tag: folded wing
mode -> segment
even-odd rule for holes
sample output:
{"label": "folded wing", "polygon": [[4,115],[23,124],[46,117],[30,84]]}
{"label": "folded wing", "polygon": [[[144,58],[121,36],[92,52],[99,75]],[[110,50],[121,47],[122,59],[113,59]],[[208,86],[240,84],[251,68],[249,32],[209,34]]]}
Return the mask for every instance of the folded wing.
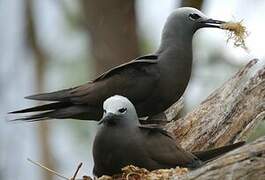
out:
{"label": "folded wing", "polygon": [[140,102],[145,100],[155,87],[159,78],[159,72],[155,65],[158,60],[148,59],[149,60],[142,59],[138,59],[114,68],[104,73],[94,80],[83,85],[54,92],[34,95],[26,97],[28,99],[46,101],[56,101],[51,103],[43,105],[11,112],[12,113],[42,112],[39,114],[18,119],[19,120],[40,120],[48,118],[73,118],[80,119],[97,120],[101,117],[102,113],[101,107],[104,100],[113,95],[117,94],[125,96],[135,103]]}
{"label": "folded wing", "polygon": [[146,139],[150,139],[145,143],[145,147],[148,151],[148,153],[153,160],[159,163],[163,167],[168,167],[168,168],[177,166],[193,168],[197,167],[201,165],[201,161],[195,156],[193,154],[186,151],[177,145],[172,137],[167,133],[165,131],[158,128],[152,128],[154,127],[149,128],[145,127],[144,128],[140,127],[145,135],[148,136]]}

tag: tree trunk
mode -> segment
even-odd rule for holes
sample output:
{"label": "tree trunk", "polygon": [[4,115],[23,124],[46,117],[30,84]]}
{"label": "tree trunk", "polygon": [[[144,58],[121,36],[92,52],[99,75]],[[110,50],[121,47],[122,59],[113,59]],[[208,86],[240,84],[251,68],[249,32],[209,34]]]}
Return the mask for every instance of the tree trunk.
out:
{"label": "tree trunk", "polygon": [[82,3],[85,16],[86,22],[90,36],[92,53],[95,59],[96,72],[101,73],[110,68],[120,64],[126,62],[139,55],[138,44],[138,39],[136,29],[136,21],[134,4],[133,0],[128,1],[120,0],[114,0],[110,1],[106,0],[83,0]]}
{"label": "tree trunk", "polygon": [[258,60],[252,60],[221,87],[214,92],[194,110],[185,116],[185,117],[167,124],[166,129],[172,133],[183,148],[187,149],[190,151],[203,150],[221,146],[246,139],[251,131],[260,120],[264,119],[265,115],[265,108],[264,104],[265,100],[265,70],[264,68],[260,70],[251,78],[248,73],[252,66],[256,64]]}
{"label": "tree trunk", "polygon": [[[27,23],[26,30],[26,37],[27,43],[29,46],[34,56],[35,60],[35,64],[36,78],[35,82],[36,86],[36,91],[41,93],[44,89],[44,85],[45,65],[47,60],[44,53],[39,45],[37,41],[36,23],[34,22],[33,9],[33,1],[31,0],[26,0],[26,19]],[[52,155],[50,148],[49,141],[49,129],[48,122],[44,121],[39,124],[38,129],[40,150],[41,154],[42,162],[43,162],[48,166],[51,168],[54,168],[53,164],[51,159]],[[43,172],[43,179],[48,180],[52,180],[52,176],[50,176],[47,172]]]}
{"label": "tree trunk", "polygon": [[193,7],[200,10],[202,7],[204,1],[202,0],[182,0],[180,4],[181,7]]}
{"label": "tree trunk", "polygon": [[180,179],[197,180],[201,180],[224,179],[235,179],[258,180],[263,180],[265,177],[265,136],[260,138],[252,143],[246,145],[215,160],[211,162],[196,170],[190,172],[180,178]]}

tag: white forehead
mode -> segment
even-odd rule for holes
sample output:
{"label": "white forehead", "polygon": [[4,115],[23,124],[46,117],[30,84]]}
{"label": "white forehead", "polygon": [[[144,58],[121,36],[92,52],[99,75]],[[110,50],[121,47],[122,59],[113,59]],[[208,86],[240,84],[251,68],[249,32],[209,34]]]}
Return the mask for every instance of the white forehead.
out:
{"label": "white forehead", "polygon": [[125,108],[129,109],[133,107],[132,103],[125,97],[117,95],[110,97],[104,101],[103,106],[104,109],[107,110],[113,110],[117,111],[118,109]]}

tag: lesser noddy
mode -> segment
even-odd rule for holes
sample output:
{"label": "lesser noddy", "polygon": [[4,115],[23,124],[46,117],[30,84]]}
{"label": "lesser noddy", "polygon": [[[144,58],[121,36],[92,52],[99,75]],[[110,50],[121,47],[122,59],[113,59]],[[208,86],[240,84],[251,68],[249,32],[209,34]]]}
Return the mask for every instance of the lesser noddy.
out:
{"label": "lesser noddy", "polygon": [[98,121],[101,117],[103,113],[102,108],[103,101],[107,98],[116,94],[120,94],[129,98],[135,106],[137,112],[140,117],[153,116],[162,112],[168,108],[180,98],[184,92],[190,79],[192,64],[192,41],[194,33],[201,28],[220,28],[220,24],[224,23],[223,21],[215,20],[209,18],[200,11],[194,8],[188,7],[183,7],[173,11],[167,20],[162,33],[161,43],[157,51],[153,54],[139,57],[127,63],[117,66],[102,74],[92,81],[82,85],[75,87],[54,92],[34,95],[24,98],[28,99],[46,101],[54,101],[48,104],[11,112],[11,113],[40,112],[17,120],[33,121],[42,120],[49,118],[55,118],[59,119],[68,118],[88,120],[94,120]]}
{"label": "lesser noddy", "polygon": [[103,103],[104,114],[102,118],[99,122],[99,127],[93,145],[93,151],[94,165],[93,172],[95,176],[110,175],[120,173],[122,168],[128,165],[133,165],[150,170],[165,168],[175,168],[176,166],[192,168],[200,167],[203,163],[215,158],[225,153],[241,146],[245,143],[241,142],[211,150],[192,153],[188,152],[181,148],[169,134],[168,132],[155,126],[145,125],[141,125],[138,120],[136,110],[133,104],[125,97],[116,95],[109,98]]}

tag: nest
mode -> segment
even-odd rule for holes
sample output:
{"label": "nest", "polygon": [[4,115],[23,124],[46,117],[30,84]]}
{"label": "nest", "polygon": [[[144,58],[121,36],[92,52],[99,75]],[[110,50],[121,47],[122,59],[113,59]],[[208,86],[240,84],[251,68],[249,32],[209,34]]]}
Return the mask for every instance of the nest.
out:
{"label": "nest", "polygon": [[243,20],[239,22],[228,22],[221,24],[221,28],[225,30],[228,30],[228,37],[227,42],[230,42],[228,41],[233,40],[234,42],[234,46],[237,47],[241,47],[246,50],[248,50],[247,46],[246,45],[245,40],[249,34],[246,29],[246,27],[242,25]]}
{"label": "nest", "polygon": [[182,168],[178,167],[169,169],[162,169],[151,171],[145,170],[147,169],[137,167],[132,165],[130,165],[123,168],[122,169],[122,174],[118,175],[110,176],[103,176],[97,179],[100,180],[159,180],[170,179],[174,177],[179,176],[185,175],[188,171],[188,169],[186,168]]}

